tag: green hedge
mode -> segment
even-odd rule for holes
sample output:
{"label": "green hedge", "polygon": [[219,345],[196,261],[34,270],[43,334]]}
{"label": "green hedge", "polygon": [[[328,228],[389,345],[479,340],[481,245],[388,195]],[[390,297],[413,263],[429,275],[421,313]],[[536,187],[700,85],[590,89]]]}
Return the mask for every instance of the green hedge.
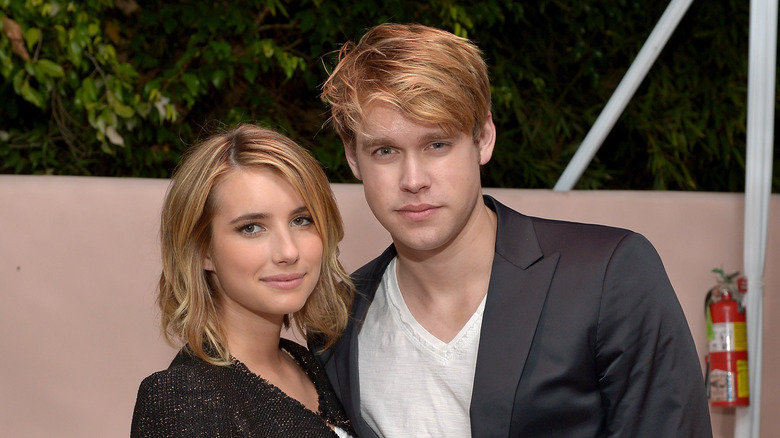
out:
{"label": "green hedge", "polygon": [[[520,2],[506,1],[464,2],[440,0],[426,2],[303,0],[176,1],[90,0],[76,1],[0,0],[0,74],[0,173],[168,177],[185,148],[216,127],[254,121],[278,129],[308,147],[325,166],[333,183],[354,181],[342,156],[340,143],[329,127],[322,128],[327,110],[318,99],[318,90],[334,60],[334,52],[344,40],[359,38],[367,27],[386,21],[423,23],[447,29],[477,41],[485,52],[493,82],[494,118],[500,133],[494,158],[483,170],[484,186],[542,188],[553,186],[666,7],[666,2],[603,1],[572,5],[557,1]],[[695,2],[581,180],[577,188],[742,191],[744,172],[749,1],[729,0],[718,2]],[[774,192],[780,188],[780,176],[774,179]]]}

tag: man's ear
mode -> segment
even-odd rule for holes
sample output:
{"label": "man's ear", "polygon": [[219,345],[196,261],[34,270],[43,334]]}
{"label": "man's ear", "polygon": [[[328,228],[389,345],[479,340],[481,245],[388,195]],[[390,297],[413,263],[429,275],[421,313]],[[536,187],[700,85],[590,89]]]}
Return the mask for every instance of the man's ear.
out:
{"label": "man's ear", "polygon": [[359,166],[357,158],[356,145],[349,146],[345,144],[344,149],[346,158],[354,176],[359,180],[363,180],[362,179]]}
{"label": "man's ear", "polygon": [[479,138],[479,145],[478,143],[480,158],[480,166],[488,163],[492,156],[496,138],[496,129],[492,117],[492,113],[489,112],[483,126],[483,128]]}

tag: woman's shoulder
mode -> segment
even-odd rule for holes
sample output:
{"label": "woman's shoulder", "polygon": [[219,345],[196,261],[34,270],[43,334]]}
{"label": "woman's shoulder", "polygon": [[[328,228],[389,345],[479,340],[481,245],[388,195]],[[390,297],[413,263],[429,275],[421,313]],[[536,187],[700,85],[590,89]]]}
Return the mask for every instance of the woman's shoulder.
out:
{"label": "woman's shoulder", "polygon": [[220,367],[206,363],[195,357],[179,355],[167,369],[153,373],[142,381],[139,388],[133,415],[131,437],[182,436],[218,436],[217,432],[229,430],[229,423],[225,414],[225,398],[219,386]]}
{"label": "woman's shoulder", "polygon": [[190,354],[183,348],[173,360],[167,369],[155,372],[148,376],[141,382],[138,396],[142,395],[172,398],[178,398],[192,391],[200,392],[211,389],[214,385],[210,382],[213,380],[211,369],[215,367]]}

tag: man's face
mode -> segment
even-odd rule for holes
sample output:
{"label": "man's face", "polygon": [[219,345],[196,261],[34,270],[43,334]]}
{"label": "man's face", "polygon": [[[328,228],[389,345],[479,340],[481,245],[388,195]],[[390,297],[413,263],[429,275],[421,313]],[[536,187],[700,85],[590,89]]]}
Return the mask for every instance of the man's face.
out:
{"label": "man's face", "polygon": [[408,119],[392,106],[377,102],[368,107],[356,138],[356,147],[354,151],[347,150],[346,155],[354,175],[363,181],[365,195],[370,208],[379,221],[390,233],[398,250],[437,251],[447,248],[467,233],[478,208],[484,208],[481,198],[480,165],[487,163],[491,156],[495,138],[495,128],[489,115],[479,141],[475,146],[471,135],[465,132],[449,134],[438,125],[421,124]]}

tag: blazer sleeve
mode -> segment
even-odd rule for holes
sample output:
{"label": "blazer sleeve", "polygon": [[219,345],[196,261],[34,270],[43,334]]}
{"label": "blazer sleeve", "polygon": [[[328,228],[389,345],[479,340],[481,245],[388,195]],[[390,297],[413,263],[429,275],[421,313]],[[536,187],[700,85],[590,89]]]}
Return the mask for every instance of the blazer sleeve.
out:
{"label": "blazer sleeve", "polygon": [[219,420],[225,416],[220,407],[220,395],[199,385],[181,390],[183,383],[181,377],[175,373],[163,371],[154,374],[143,380],[139,388],[131,424],[130,438],[174,437],[198,437],[223,436],[231,430],[229,426]]}
{"label": "blazer sleeve", "polygon": [[163,393],[160,389],[159,380],[152,376],[143,380],[139,388],[134,409],[131,426],[130,438],[143,438],[155,436],[173,436],[172,431],[168,429],[172,422],[169,416],[170,412],[167,408],[171,407],[166,401]]}
{"label": "blazer sleeve", "polygon": [[596,345],[596,361],[599,385],[606,417],[607,437],[712,437],[711,426],[702,373],[694,343],[684,314],[658,255],[649,241],[639,234],[633,233],[626,236],[617,246],[608,264],[599,311]]}

